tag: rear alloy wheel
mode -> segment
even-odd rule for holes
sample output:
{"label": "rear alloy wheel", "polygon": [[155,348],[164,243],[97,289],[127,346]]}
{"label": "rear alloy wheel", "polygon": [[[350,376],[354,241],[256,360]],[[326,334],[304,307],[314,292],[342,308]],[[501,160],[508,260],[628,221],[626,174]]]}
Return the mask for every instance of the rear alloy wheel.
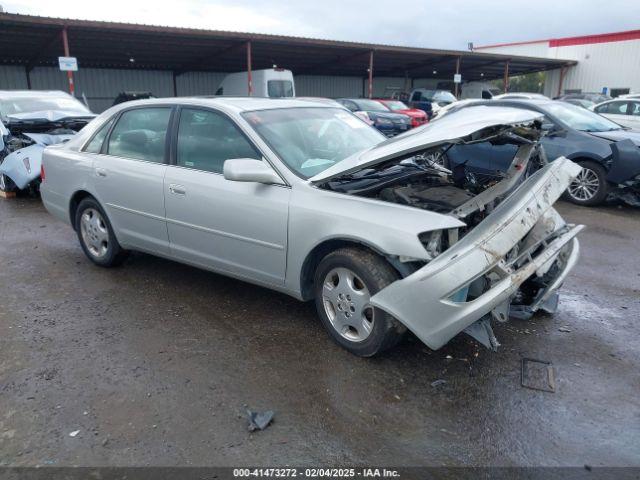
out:
{"label": "rear alloy wheel", "polygon": [[365,357],[372,356],[397,344],[406,332],[406,328],[390,315],[370,304],[370,298],[380,290],[399,278],[397,272],[382,258],[367,250],[355,248],[342,248],[327,255],[320,263],[316,271],[315,282],[315,297],[317,311],[325,327],[335,342],[352,353]]}
{"label": "rear alloy wheel", "polygon": [[128,252],[122,249],[116,238],[111,225],[104,211],[95,199],[88,197],[81,201],[76,212],[75,220],[75,224],[78,237],[83,250],[88,258],[97,265],[107,267],[116,266],[122,263],[127,256]]}
{"label": "rear alloy wheel", "polygon": [[594,162],[587,161],[580,163],[582,169],[575,179],[571,183],[566,192],[569,200],[579,205],[590,206],[598,205],[606,199],[608,191],[608,185],[606,179],[606,172],[602,166]]}

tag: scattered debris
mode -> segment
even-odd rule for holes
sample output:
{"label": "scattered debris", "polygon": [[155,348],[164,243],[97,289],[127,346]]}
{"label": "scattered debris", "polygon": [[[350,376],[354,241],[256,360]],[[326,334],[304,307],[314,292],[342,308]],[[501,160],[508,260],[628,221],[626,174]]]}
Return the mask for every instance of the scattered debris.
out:
{"label": "scattered debris", "polygon": [[567,326],[563,326],[558,328],[558,330],[561,332],[571,332],[571,328],[570,330]]}
{"label": "scattered debris", "polygon": [[249,423],[248,427],[249,431],[264,430],[270,424],[273,419],[274,415],[273,411],[258,412],[254,412],[248,409],[247,408],[246,412],[249,419]]}
{"label": "scattered debris", "polygon": [[521,363],[521,386],[526,388],[554,393],[555,393],[555,376],[553,366],[551,362],[529,358],[522,358]]}
{"label": "scattered debris", "polygon": [[432,382],[431,381],[431,386],[434,387],[438,387],[436,386],[442,385],[447,383],[447,381],[443,379],[439,379]]}
{"label": "scattered debris", "polygon": [[73,431],[69,433],[69,436],[72,437],[76,437],[80,431],[81,430],[75,430],[77,431]]}

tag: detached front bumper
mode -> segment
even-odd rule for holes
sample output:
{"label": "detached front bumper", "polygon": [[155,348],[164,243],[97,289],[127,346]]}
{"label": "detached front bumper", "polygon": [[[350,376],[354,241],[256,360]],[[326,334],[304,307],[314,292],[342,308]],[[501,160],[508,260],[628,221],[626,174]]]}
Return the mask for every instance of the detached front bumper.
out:
{"label": "detached front bumper", "polygon": [[538,309],[560,285],[577,260],[580,249],[576,237],[584,226],[567,226],[552,206],[579,172],[580,167],[563,156],[537,172],[524,182],[486,218],[463,238],[424,267],[405,278],[389,285],[371,298],[371,304],[388,312],[405,325],[430,348],[437,349],[478,320],[491,313],[499,320],[507,321],[508,309],[501,308],[516,296],[521,285],[533,277],[544,278],[544,286],[531,304],[533,310]]}

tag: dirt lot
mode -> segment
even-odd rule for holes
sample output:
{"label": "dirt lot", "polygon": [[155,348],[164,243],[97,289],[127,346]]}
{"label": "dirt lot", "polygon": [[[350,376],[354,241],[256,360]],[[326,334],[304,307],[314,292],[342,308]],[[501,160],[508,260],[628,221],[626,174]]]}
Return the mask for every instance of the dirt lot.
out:
{"label": "dirt lot", "polygon": [[[502,346],[498,353],[488,352],[463,334],[437,353],[411,339],[379,359],[359,359],[334,346],[317,321],[312,306],[261,288],[143,254],[133,254],[123,267],[106,271],[86,261],[71,228],[50,218],[38,199],[0,200],[0,465],[325,465],[329,464],[446,465],[640,465],[640,210],[612,208],[586,209],[561,203],[560,210],[571,221],[588,225],[581,237],[582,259],[566,283],[558,314],[554,317],[540,315],[528,322],[514,320],[495,329]],[[557,393],[534,391],[520,387],[520,358],[531,357],[554,362]],[[248,433],[244,407],[276,410],[275,422],[264,432]]]}

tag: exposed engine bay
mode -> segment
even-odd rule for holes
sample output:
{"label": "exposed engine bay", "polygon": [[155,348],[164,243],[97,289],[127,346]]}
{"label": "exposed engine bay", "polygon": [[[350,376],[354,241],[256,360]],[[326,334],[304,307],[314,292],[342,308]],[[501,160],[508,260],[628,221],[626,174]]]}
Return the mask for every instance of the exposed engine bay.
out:
{"label": "exposed engine bay", "polygon": [[[506,195],[529,176],[548,163],[543,148],[537,142],[542,133],[537,121],[530,127],[517,127],[479,132],[469,139],[460,139],[460,143],[451,143],[416,152],[409,156],[392,160],[328,182],[325,187],[338,192],[369,197],[444,214],[454,215],[467,223],[468,228],[475,225],[490,213]],[[452,147],[459,144],[472,145],[482,143],[493,145],[513,145],[516,154],[512,162],[512,167],[506,172],[497,171],[491,175],[480,178],[460,164],[449,170],[446,153]],[[489,188],[508,178],[513,179],[509,182],[509,188],[477,209],[459,209],[465,205],[474,204],[474,198]],[[475,218],[466,218],[474,214]]]}
{"label": "exposed engine bay", "polygon": [[[500,205],[515,202],[514,198],[529,195],[527,189],[515,191],[525,182],[535,185],[535,173],[550,165],[538,140],[542,134],[539,123],[535,122],[528,126],[515,126],[488,131],[477,132],[473,137],[415,152],[403,158],[397,158],[328,182],[324,187],[343,193],[368,197],[452,216],[464,222],[465,226],[461,228],[427,232],[419,235],[427,253],[427,261],[407,258],[389,259],[409,279],[431,267],[446,252],[474,246],[487,257],[493,258],[494,265],[451,295],[447,301],[462,305],[478,301],[517,272],[531,268],[532,262],[539,261],[556,239],[575,236],[579,229],[571,230],[551,207],[540,219],[529,224],[523,218],[520,225],[500,224],[509,220],[504,218]],[[520,280],[520,286],[507,298],[479,320],[467,326],[464,331],[489,348],[496,349],[499,344],[491,328],[491,320],[505,322],[510,316],[527,319],[540,309],[551,312],[557,307],[557,280],[566,274],[577,254],[577,244],[570,243],[534,274]],[[515,154],[508,169],[479,178],[465,169],[463,164],[447,169],[447,150],[461,144],[513,145]],[[483,248],[483,231],[495,228],[516,230],[513,247],[503,253]],[[579,167],[572,165],[566,169],[579,171]],[[564,191],[560,188],[556,193],[558,197]],[[475,230],[482,222],[483,228]]]}

